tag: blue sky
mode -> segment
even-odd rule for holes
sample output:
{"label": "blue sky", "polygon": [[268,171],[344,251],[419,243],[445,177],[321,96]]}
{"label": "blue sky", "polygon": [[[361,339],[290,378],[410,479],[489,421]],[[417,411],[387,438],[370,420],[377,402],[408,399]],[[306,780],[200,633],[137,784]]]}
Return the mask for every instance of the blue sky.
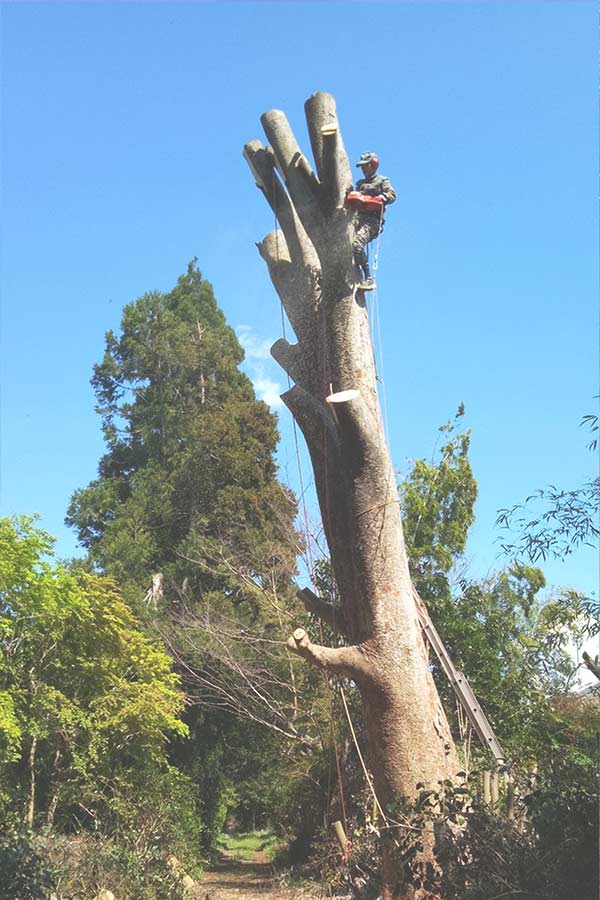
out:
{"label": "blue sky", "polygon": [[[272,226],[272,218],[241,158],[243,142],[261,135],[259,116],[268,107],[284,108],[306,149],[303,102],[316,89],[335,94],[347,149],[354,156],[374,148],[400,197],[390,210],[381,246],[378,301],[391,448],[398,469],[433,451],[439,427],[464,401],[480,495],[468,555],[471,575],[484,575],[499,564],[495,513],[548,483],[573,488],[598,470],[578,421],[594,408],[598,391],[597,10],[595,2],[558,2],[2,3],[2,513],[40,512],[43,526],[59,537],[59,554],[75,553],[75,539],[62,522],[71,492],[93,478],[103,448],[89,380],[93,363],[102,357],[105,330],[118,327],[122,306],[150,289],[169,290],[194,256],[248,350],[246,367],[261,394],[274,403],[286,380],[264,350],[281,332],[278,302],[254,245]],[[545,566],[550,582],[596,591],[596,553],[586,550],[565,563]],[[292,434],[287,411],[281,410],[281,469],[297,485]]]}

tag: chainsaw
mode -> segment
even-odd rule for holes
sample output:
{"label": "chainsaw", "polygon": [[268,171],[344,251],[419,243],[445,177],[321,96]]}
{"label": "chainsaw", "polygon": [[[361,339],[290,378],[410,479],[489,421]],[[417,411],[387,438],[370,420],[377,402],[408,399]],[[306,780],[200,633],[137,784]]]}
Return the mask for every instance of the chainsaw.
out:
{"label": "chainsaw", "polygon": [[380,197],[370,196],[357,191],[350,191],[345,198],[345,207],[356,211],[367,212],[377,214],[381,213],[383,208],[383,202]]}

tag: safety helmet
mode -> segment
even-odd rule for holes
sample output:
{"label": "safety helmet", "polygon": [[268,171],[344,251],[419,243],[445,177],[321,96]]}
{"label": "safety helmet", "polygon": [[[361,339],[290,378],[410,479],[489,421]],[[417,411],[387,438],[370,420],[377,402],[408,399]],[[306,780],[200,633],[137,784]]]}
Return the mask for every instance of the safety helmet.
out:
{"label": "safety helmet", "polygon": [[379,160],[377,156],[374,152],[368,151],[362,153],[359,162],[355,165],[358,167],[363,167],[369,165],[373,165],[376,171],[379,165]]}

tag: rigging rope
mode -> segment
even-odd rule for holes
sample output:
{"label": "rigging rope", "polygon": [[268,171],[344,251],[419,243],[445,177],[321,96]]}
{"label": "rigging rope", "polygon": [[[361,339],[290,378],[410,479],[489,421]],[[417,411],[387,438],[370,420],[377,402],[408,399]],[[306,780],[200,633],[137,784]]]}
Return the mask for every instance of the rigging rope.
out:
{"label": "rigging rope", "polygon": [[[381,385],[384,433],[389,447],[389,437],[388,418],[387,397],[384,368],[383,347],[377,279],[381,241],[384,207],[382,206],[380,217],[380,225],[375,246],[373,262],[373,271],[375,286],[373,293],[372,313],[370,327],[372,347],[376,370],[376,378]],[[377,329],[377,349],[375,339],[375,325]]]}
{"label": "rigging rope", "polygon": [[348,707],[343,687],[340,686],[340,693],[349,727],[351,732],[354,744],[369,788],[372,794],[375,805],[380,815],[386,826],[390,825],[378,798],[373,784],[372,777],[367,768],[359,745]]}

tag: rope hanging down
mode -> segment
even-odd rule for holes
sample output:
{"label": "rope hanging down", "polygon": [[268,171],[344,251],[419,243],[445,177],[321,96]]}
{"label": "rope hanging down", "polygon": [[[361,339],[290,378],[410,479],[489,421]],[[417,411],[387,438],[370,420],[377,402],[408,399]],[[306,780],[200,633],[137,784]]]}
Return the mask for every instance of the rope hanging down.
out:
{"label": "rope hanging down", "polygon": [[[380,217],[379,231],[376,240],[373,261],[373,270],[375,285],[372,295],[372,313],[369,319],[369,329],[377,382],[381,385],[384,433],[388,446],[390,445],[387,400],[384,365],[382,331],[381,327],[378,282],[377,275],[378,271],[382,230],[383,210],[382,206]],[[367,252],[370,258],[370,246],[367,244]],[[375,327],[377,331],[377,341],[375,337]]]}

